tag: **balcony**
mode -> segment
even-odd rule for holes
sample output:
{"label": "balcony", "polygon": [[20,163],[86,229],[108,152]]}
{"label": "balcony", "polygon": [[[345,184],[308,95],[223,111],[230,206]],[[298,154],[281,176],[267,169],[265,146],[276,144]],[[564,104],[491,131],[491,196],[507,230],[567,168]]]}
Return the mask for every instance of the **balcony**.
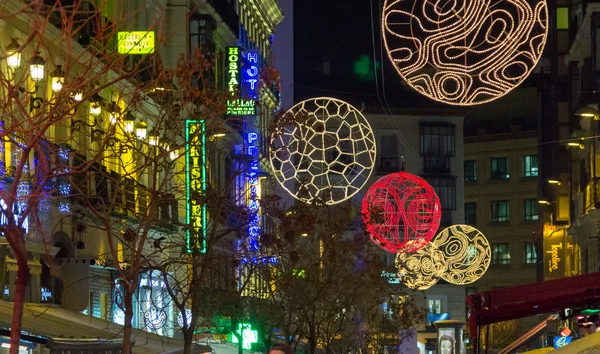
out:
{"label": "balcony", "polygon": [[403,167],[403,158],[399,160],[397,155],[378,155],[377,174],[384,174],[396,172],[401,171]]}

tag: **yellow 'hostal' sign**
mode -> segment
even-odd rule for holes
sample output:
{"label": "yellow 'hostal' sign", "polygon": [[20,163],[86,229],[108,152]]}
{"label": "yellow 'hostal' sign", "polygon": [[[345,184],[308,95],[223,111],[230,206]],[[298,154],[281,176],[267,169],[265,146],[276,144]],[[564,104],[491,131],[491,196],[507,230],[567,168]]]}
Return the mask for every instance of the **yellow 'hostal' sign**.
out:
{"label": "yellow 'hostal' sign", "polygon": [[118,32],[118,52],[121,54],[146,54],[154,52],[155,42],[154,31],[133,31],[131,32]]}

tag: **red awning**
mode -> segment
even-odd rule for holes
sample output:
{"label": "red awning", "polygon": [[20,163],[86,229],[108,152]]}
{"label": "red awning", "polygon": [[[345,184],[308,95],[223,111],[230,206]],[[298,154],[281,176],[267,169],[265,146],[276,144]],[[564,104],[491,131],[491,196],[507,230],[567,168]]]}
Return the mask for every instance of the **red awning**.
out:
{"label": "red awning", "polygon": [[592,273],[583,275],[498,289],[491,291],[477,293],[467,296],[467,303],[470,307],[470,332],[472,336],[477,336],[477,326],[535,315],[560,311],[565,308],[584,306],[600,303],[600,273]]}

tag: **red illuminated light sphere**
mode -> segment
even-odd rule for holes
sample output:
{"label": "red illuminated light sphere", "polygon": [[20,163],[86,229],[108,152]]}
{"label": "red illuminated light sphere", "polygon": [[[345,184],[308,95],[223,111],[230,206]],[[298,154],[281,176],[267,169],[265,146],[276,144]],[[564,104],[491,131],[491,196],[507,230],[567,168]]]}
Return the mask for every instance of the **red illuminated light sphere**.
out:
{"label": "red illuminated light sphere", "polygon": [[410,253],[418,250],[425,246],[435,235],[440,224],[441,212],[441,205],[438,197],[434,190],[424,179],[406,172],[399,172],[384,176],[375,182],[369,189],[362,202],[362,217],[373,241],[380,247],[392,253],[405,252]]}

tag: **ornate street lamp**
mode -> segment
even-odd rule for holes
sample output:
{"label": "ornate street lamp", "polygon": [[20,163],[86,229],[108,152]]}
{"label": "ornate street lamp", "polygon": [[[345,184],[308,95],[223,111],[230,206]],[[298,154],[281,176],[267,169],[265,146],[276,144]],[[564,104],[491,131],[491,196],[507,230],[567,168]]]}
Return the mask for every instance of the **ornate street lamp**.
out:
{"label": "ornate street lamp", "polygon": [[145,140],[147,135],[147,125],[145,122],[141,121],[135,126],[136,133],[136,137],[140,140]]}
{"label": "ornate street lamp", "polygon": [[36,53],[33,57],[30,62],[30,75],[31,79],[37,83],[38,82],[44,79],[45,74],[44,71],[45,60],[41,57],[39,52],[36,52]]}
{"label": "ornate street lamp", "polygon": [[57,65],[51,77],[51,88],[54,93],[59,92],[62,88],[64,83],[65,75],[64,71],[62,71],[61,65]]}
{"label": "ornate street lamp", "polygon": [[11,44],[8,45],[5,49],[5,50],[7,54],[7,65],[13,70],[20,66],[21,62],[21,59],[20,46],[18,43],[16,38],[11,38]]}

